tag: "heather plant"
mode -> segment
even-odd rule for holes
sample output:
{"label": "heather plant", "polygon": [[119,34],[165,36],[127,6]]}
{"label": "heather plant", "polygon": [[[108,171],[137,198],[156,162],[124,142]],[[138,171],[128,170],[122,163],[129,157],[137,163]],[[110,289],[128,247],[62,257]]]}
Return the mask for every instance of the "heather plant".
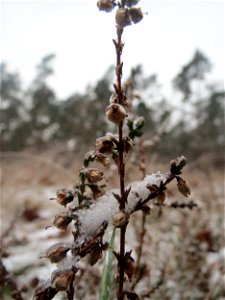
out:
{"label": "heather plant", "polygon": [[[186,163],[186,158],[182,155],[170,162],[168,173],[157,172],[150,175],[146,175],[145,154],[145,148],[144,141],[139,138],[143,135],[144,118],[136,115],[132,112],[132,82],[123,85],[122,80],[123,67],[122,56],[124,44],[122,38],[125,27],[141,22],[144,15],[140,7],[137,7],[139,0],[101,0],[96,3],[100,11],[109,12],[115,10],[116,32],[116,39],[113,39],[116,55],[114,90],[104,113],[109,121],[114,124],[114,131],[96,139],[95,148],[84,155],[83,165],[79,171],[79,180],[70,190],[63,188],[58,190],[55,197],[50,200],[56,200],[59,205],[64,206],[66,210],[56,215],[53,221],[49,226],[54,226],[63,231],[67,230],[68,226],[72,226],[72,241],[57,243],[46,250],[41,256],[47,258],[57,266],[47,281],[40,283],[36,289],[34,297],[35,300],[47,299],[53,299],[57,293],[63,292],[69,300],[75,299],[76,291],[76,279],[82,276],[81,269],[85,272],[83,262],[93,266],[102,258],[103,254],[107,252],[104,268],[102,274],[102,281],[99,295],[99,299],[140,299],[140,295],[135,291],[135,286],[143,274],[140,267],[140,263],[146,223],[146,215],[150,213],[152,205],[165,206],[166,192],[167,185],[174,180],[177,182],[177,187],[181,194],[187,198],[190,194],[190,189],[186,180],[181,177],[182,170]],[[137,211],[141,211],[143,216],[140,231],[141,236],[136,262],[133,253],[133,249],[127,249],[126,235],[132,215]],[[139,144],[140,158],[139,168],[142,173],[142,179],[137,182],[127,182],[126,171],[128,154],[134,150],[136,143]],[[114,177],[118,180],[118,189],[107,189],[108,180],[103,170],[113,165],[117,167]],[[187,207],[191,209],[196,205],[192,202],[182,204],[175,202],[170,207]],[[114,275],[113,260],[117,263],[117,273]],[[113,279],[116,292],[109,290]],[[162,282],[159,281],[153,289],[158,287]],[[148,293],[149,298],[153,290]]]}

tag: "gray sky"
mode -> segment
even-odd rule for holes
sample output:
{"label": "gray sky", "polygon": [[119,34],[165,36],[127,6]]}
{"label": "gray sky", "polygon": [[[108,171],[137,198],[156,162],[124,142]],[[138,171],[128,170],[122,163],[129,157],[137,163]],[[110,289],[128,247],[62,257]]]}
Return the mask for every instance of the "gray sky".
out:
{"label": "gray sky", "polygon": [[[26,87],[31,82],[35,75],[35,67],[44,55],[55,52],[56,56],[54,64],[55,74],[49,82],[56,91],[58,97],[64,98],[76,91],[83,91],[88,83],[95,83],[104,73],[109,66],[115,62],[115,50],[111,39],[115,37],[114,12],[108,13],[98,11],[95,0],[79,0],[67,1],[41,0],[37,1],[31,0],[24,1],[18,0],[2,0],[1,60],[7,62],[11,71],[18,71],[21,75],[23,86]],[[169,92],[170,81],[179,72],[180,68],[190,60],[195,50],[200,49],[214,64],[212,80],[224,80],[224,1],[187,1],[183,0],[175,1],[163,1],[141,0],[139,5],[147,14],[142,22],[125,28],[123,38],[125,45],[123,56],[124,66],[124,77],[128,73],[131,67],[139,63],[143,64],[146,76],[157,72],[160,82],[165,88],[165,92]]]}

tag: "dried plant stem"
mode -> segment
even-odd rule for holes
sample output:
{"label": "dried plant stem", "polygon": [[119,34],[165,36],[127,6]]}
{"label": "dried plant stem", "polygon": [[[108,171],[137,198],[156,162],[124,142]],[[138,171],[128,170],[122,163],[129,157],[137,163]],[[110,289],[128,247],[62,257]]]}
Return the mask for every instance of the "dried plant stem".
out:
{"label": "dried plant stem", "polygon": [[[120,180],[120,203],[119,207],[122,212],[125,208],[126,203],[125,188],[125,167],[124,156],[123,133],[123,120],[118,126],[119,143],[118,144],[118,171]],[[122,76],[122,64],[121,59],[122,51],[123,47],[122,38],[123,29],[118,27],[117,28],[117,41],[113,40],[115,46],[116,52],[116,66],[115,70],[116,74],[116,85],[114,85],[117,96],[117,103],[122,104],[123,97],[123,93],[121,80]],[[127,223],[120,228],[120,242],[119,265],[119,279],[118,296],[117,294],[118,300],[123,300],[124,295],[123,290],[124,274],[125,264],[124,266],[125,246],[125,237],[126,233]]]}

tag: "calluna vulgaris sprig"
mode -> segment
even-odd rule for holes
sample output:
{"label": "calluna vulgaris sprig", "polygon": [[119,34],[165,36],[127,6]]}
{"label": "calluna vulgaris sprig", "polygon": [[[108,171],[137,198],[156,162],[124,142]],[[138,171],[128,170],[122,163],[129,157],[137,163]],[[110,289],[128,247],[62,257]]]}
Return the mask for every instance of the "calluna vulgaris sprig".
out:
{"label": "calluna vulgaris sprig", "polygon": [[[132,249],[125,252],[125,243],[126,231],[131,215],[136,211],[149,212],[149,204],[164,205],[166,195],[165,193],[166,187],[171,181],[176,180],[179,191],[185,196],[189,196],[190,189],[186,181],[181,177],[182,169],[186,163],[186,158],[181,156],[171,161],[168,173],[164,174],[159,172],[145,177],[142,181],[128,184],[125,181],[125,170],[127,154],[131,151],[134,145],[134,140],[140,137],[143,133],[144,121],[143,117],[136,117],[129,112],[129,99],[122,84],[123,63],[121,59],[124,45],[122,41],[122,35],[125,27],[140,22],[143,18],[143,13],[140,7],[136,6],[140,0],[101,0],[96,3],[100,11],[110,12],[116,9],[115,16],[117,38],[113,40],[116,53],[116,59],[115,72],[116,80],[113,85],[114,91],[109,100],[109,104],[106,108],[106,116],[116,127],[116,132],[107,134],[97,139],[93,150],[85,154],[83,164],[79,172],[79,182],[75,184],[71,190],[62,188],[57,191],[55,200],[67,210],[56,215],[51,225],[65,231],[69,225],[74,227],[72,242],[57,243],[49,248],[41,256],[49,259],[51,263],[56,264],[56,268],[52,273],[50,279],[40,283],[36,289],[34,297],[35,300],[52,300],[57,293],[64,292],[69,300],[73,299],[76,292],[76,277],[81,267],[80,262],[87,257],[90,265],[96,264],[108,247],[108,240],[109,234],[115,227],[120,233],[120,242],[119,249],[114,249],[114,254],[118,264],[118,275],[116,280],[118,284],[117,299],[122,300],[125,296],[129,299],[140,299],[136,292],[129,290],[124,291],[124,284],[125,276],[131,281],[136,269],[134,259],[132,255]],[[98,162],[103,168],[108,167],[112,164],[116,164],[118,172],[119,190],[105,192],[107,182],[103,170],[89,165],[94,162]],[[179,203],[173,206],[179,207]]]}

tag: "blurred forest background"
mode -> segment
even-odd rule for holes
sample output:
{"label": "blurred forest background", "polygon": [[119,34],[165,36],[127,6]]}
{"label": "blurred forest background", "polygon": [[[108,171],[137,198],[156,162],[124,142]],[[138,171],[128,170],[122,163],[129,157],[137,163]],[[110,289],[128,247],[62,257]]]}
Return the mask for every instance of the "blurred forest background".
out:
{"label": "blurred forest background", "polygon": [[[20,74],[9,72],[7,63],[2,62],[1,67],[1,151],[21,151],[25,149],[45,150],[62,144],[74,152],[81,151],[92,145],[97,137],[104,135],[109,129],[110,125],[102,112],[108,104],[112,89],[112,85],[114,78],[114,72],[113,67],[109,67],[105,74],[92,86],[88,86],[84,93],[75,93],[66,99],[58,99],[54,90],[48,85],[48,78],[54,74],[54,66],[55,54],[49,54],[43,58],[37,66],[36,75],[29,87],[25,91],[21,87]],[[134,67],[130,72],[127,82],[132,82],[132,88],[133,108],[137,115],[144,116],[145,120],[145,138],[151,138],[160,133],[160,143],[156,143],[154,152],[159,156],[166,158],[182,154],[186,155],[190,160],[195,159],[203,155],[213,155],[219,163],[223,160],[224,144],[224,88],[222,82],[209,83],[207,79],[213,67],[209,59],[201,51],[197,50],[190,61],[186,62],[175,77],[171,84],[173,88],[173,99],[169,99],[166,95],[162,94],[160,82],[157,74],[145,74],[141,65]]]}

